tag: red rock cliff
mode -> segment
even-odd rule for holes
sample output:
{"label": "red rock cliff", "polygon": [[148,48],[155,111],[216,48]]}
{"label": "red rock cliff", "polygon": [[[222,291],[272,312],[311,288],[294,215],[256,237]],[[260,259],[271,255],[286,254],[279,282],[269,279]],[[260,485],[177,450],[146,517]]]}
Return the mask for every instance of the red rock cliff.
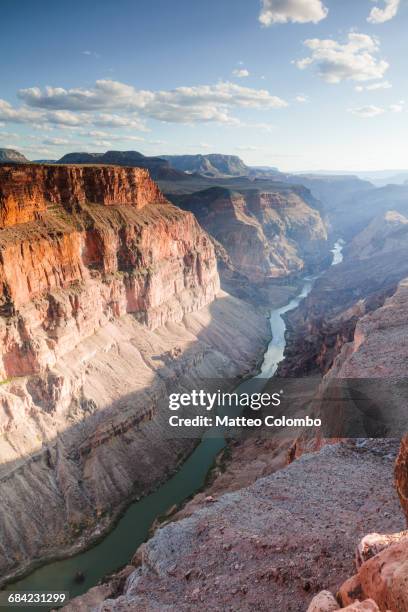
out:
{"label": "red rock cliff", "polygon": [[190,213],[182,212],[168,203],[146,170],[135,168],[76,166],[27,166],[0,166],[0,336],[2,359],[1,374],[4,378],[33,373],[53,364],[58,356],[112,318],[132,313],[151,328],[181,319],[183,315],[210,302],[219,288],[214,251],[211,242]]}
{"label": "red rock cliff", "polygon": [[140,208],[153,202],[164,201],[164,198],[156,184],[150,178],[146,169],[109,166],[66,166],[19,164],[21,165],[0,166],[0,227],[5,227],[38,219],[50,203],[59,204],[70,210],[74,205],[88,202],[109,205],[128,205]]}

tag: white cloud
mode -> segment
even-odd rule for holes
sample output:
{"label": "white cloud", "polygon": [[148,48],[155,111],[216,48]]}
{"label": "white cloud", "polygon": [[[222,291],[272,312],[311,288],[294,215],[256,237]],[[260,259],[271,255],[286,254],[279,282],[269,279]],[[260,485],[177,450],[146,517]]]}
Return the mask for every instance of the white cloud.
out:
{"label": "white cloud", "polygon": [[110,134],[110,133],[98,130],[90,130],[90,131],[78,134],[81,136],[95,138],[99,140],[104,139],[108,139],[111,141],[121,141],[125,142],[130,141],[140,142],[144,142],[146,140],[142,137],[127,134],[123,135]]}
{"label": "white cloud", "polygon": [[146,132],[150,131],[138,117],[132,114],[132,115],[122,116],[117,114],[101,113],[101,114],[94,116],[92,122],[96,126],[101,127],[122,128],[120,127],[132,128],[136,130]]}
{"label": "white cloud", "polygon": [[59,110],[41,111],[43,110],[32,109],[25,106],[19,108],[15,108],[10,104],[4,100],[0,99],[0,119],[5,122],[37,124],[38,123],[47,122],[52,124],[73,126],[80,125],[86,119],[82,116],[69,111]]}
{"label": "white cloud", "polygon": [[382,82],[374,83],[365,86],[359,85],[355,87],[355,91],[360,92],[365,91],[363,90],[371,91],[388,89],[392,88],[391,82],[390,84],[389,81],[380,81]]}
{"label": "white cloud", "polygon": [[299,95],[295,97],[295,101],[297,101],[299,103],[305,103],[309,101],[308,97],[304,95]]}
{"label": "white cloud", "polygon": [[153,141],[146,141],[147,146],[148,145],[157,146],[163,146],[168,144],[167,141],[159,140],[155,140]]}
{"label": "white cloud", "polygon": [[3,131],[1,132],[0,133],[0,139],[3,140],[6,138],[14,138],[12,139],[18,138],[16,139],[20,138],[19,134],[13,132]]}
{"label": "white cloud", "polygon": [[69,126],[74,126],[81,125],[86,118],[85,116],[74,114],[73,112],[62,110],[57,110],[55,111],[48,111],[45,116],[45,118],[48,122]]}
{"label": "white cloud", "polygon": [[43,140],[43,144],[48,145],[52,145],[57,146],[68,145],[72,142],[66,139],[56,137],[54,138],[48,138]]}
{"label": "white cloud", "polygon": [[93,111],[104,110],[108,108],[131,108],[134,110],[144,104],[150,96],[150,92],[137,91],[132,87],[128,85],[114,81],[106,80],[99,80],[93,89],[76,88],[66,89],[59,87],[45,87],[44,91],[38,87],[34,87],[18,90],[18,97],[31,107],[45,109],[49,109],[71,111]]}
{"label": "white cloud", "polygon": [[382,114],[386,111],[382,108],[374,105],[366,105],[368,106],[358,107],[360,108],[349,109],[349,113],[350,112],[358,116],[365,118],[371,118]]}
{"label": "white cloud", "polygon": [[113,146],[111,142],[107,140],[95,140],[97,141],[90,142],[89,145],[95,147],[105,148],[109,148]]}
{"label": "white cloud", "polygon": [[346,43],[341,43],[331,39],[309,39],[304,42],[305,46],[311,51],[311,55],[295,63],[301,70],[313,64],[317,65],[319,76],[328,83],[338,83],[344,80],[365,81],[382,78],[389,66],[387,62],[376,57],[379,51],[379,41],[374,37],[356,32],[349,32]]}
{"label": "white cloud", "polygon": [[107,132],[96,130],[92,130],[83,135],[89,136],[95,138],[102,138],[109,137],[109,135]]}
{"label": "white cloud", "polygon": [[[143,142],[146,140],[142,137],[130,135],[126,135],[121,138],[121,139],[125,141],[132,141],[139,142]],[[118,140],[121,137],[117,137]],[[111,136],[110,136],[111,138],[113,137]],[[114,138],[115,140],[115,137]]]}
{"label": "white cloud", "polygon": [[239,127],[254,129],[257,129],[262,131],[271,132],[275,129],[275,125],[269,123],[261,122],[248,122],[246,123],[241,123]]}
{"label": "white cloud", "polygon": [[97,59],[101,58],[100,57],[100,54],[97,53],[89,50],[85,50],[81,52],[83,53],[82,54],[87,56],[91,56]]}
{"label": "white cloud", "polygon": [[269,26],[276,23],[285,23],[289,22],[302,23],[312,22],[317,23],[325,18],[328,14],[328,10],[321,0],[261,0],[261,9],[259,19],[260,23],[265,26]]}
{"label": "white cloud", "polygon": [[279,97],[270,94],[267,90],[244,87],[230,82],[219,82],[215,84],[190,87],[180,87],[173,90],[150,91],[146,90],[138,90],[126,84],[108,80],[98,80],[94,87],[89,89],[77,88],[68,89],[47,87],[43,91],[36,87],[19,90],[18,95],[29,108],[38,108],[51,112],[81,112],[104,111],[93,123],[102,126],[102,116],[104,116],[107,125],[113,122],[118,126],[124,120],[123,115],[118,117],[107,115],[108,111],[127,113],[131,112],[165,122],[188,123],[213,121],[234,124],[238,121],[229,115],[232,107],[245,108],[262,108],[267,109],[284,107],[288,104]]}
{"label": "white cloud", "polygon": [[243,145],[241,146],[237,146],[234,148],[238,151],[243,151],[241,152],[248,151],[258,151],[259,149],[258,147],[251,145]]}
{"label": "white cloud", "polygon": [[24,123],[28,123],[36,120],[39,116],[38,112],[26,108],[14,109],[9,103],[4,100],[0,99],[0,119],[5,122]]}
{"label": "white cloud", "polygon": [[400,0],[384,0],[385,5],[383,9],[376,7],[372,9],[367,20],[369,22],[375,24],[383,23],[390,20],[395,17],[397,13],[399,8]]}
{"label": "white cloud", "polygon": [[140,119],[132,115],[122,116],[115,114],[101,113],[99,114],[81,113],[65,110],[51,110],[33,109],[26,106],[15,108],[10,104],[4,100],[0,99],[0,117],[3,126],[6,123],[25,123],[30,124],[33,128],[41,130],[50,130],[50,124],[62,129],[76,127],[83,125],[91,125],[118,128],[124,127],[128,128],[132,128],[139,131],[149,131]]}
{"label": "white cloud", "polygon": [[234,76],[238,78],[243,78],[248,77],[250,73],[249,72],[247,69],[236,69],[232,71],[233,76]]}
{"label": "white cloud", "polygon": [[402,100],[397,103],[389,106],[391,112],[398,113],[403,112],[403,111],[405,107],[405,102],[406,101]]}
{"label": "white cloud", "polygon": [[[46,131],[52,131],[54,130],[56,126],[54,125],[49,125],[43,122],[39,123],[35,122],[37,123],[30,123],[30,127],[36,130],[39,130],[43,132]],[[58,125],[59,130],[60,129],[71,128],[71,126]]]}

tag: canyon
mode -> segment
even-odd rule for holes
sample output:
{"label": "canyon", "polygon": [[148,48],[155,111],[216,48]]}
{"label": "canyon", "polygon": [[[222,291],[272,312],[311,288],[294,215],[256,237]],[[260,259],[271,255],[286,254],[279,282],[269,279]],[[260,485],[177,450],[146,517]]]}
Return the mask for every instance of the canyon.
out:
{"label": "canyon", "polygon": [[0,486],[2,499],[1,534],[1,573],[3,581],[40,561],[78,549],[103,532],[131,499],[146,493],[171,474],[192,449],[197,441],[167,439],[164,406],[170,389],[197,387],[202,380],[222,376],[233,381],[255,370],[270,332],[265,318],[252,307],[220,291],[214,247],[191,213],[178,210],[167,201],[145,169],[98,166],[26,165],[0,165],[0,274],[2,293],[0,326],[1,350]]}
{"label": "canyon", "polygon": [[361,447],[352,442],[325,446],[320,452],[305,454],[285,468],[255,480],[252,484],[238,490],[200,499],[191,510],[185,508],[183,516],[164,525],[137,552],[128,566],[122,570],[122,576],[95,587],[83,597],[67,606],[67,611],[88,610],[173,610],[177,601],[177,609],[191,611],[198,608],[228,610],[266,610],[294,612],[306,610],[314,594],[324,588],[336,591],[353,572],[353,548],[368,531],[396,532],[404,526],[403,514],[392,486],[392,473],[398,445],[390,443],[371,443]]}
{"label": "canyon", "polygon": [[[399,449],[399,439],[408,429],[405,417],[408,295],[407,228],[405,185],[377,189],[356,178],[294,176],[259,169],[254,177],[228,175],[217,158],[208,176],[162,174],[156,185],[145,168],[71,159],[71,164],[0,164],[0,250],[2,370],[0,436],[1,545],[1,569],[3,581],[47,560],[79,551],[101,536],[129,503],[149,493],[177,471],[199,441],[170,437],[166,429],[166,401],[169,391],[197,388],[219,377],[233,385],[257,372],[271,334],[265,313],[299,295],[299,303],[281,312],[286,325],[284,358],[277,367],[280,380],[292,380],[304,398],[292,402],[292,410],[324,419],[327,427],[318,437],[298,429],[273,438],[251,430],[223,447],[204,489],[167,512],[127,564],[66,606],[67,611],[167,610],[226,609],[273,610],[321,612],[338,609],[404,612],[408,605],[405,598],[408,502],[408,445],[406,437]],[[386,428],[381,436],[357,401],[343,392],[351,380],[371,381],[367,388]],[[345,238],[344,260],[329,268],[333,236]],[[340,393],[329,403],[328,396],[340,384]],[[300,292],[305,276],[311,291]],[[357,565],[353,567],[353,551],[357,544]]]}

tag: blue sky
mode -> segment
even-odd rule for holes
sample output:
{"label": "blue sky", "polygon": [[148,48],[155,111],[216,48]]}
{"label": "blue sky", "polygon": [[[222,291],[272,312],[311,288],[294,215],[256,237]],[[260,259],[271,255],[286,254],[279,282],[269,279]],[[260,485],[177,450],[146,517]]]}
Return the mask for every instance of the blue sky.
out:
{"label": "blue sky", "polygon": [[16,148],[31,158],[57,158],[69,151],[104,151],[108,149],[136,149],[147,155],[220,152],[240,155],[247,163],[277,166],[283,170],[328,169],[358,170],[408,167],[406,151],[408,139],[408,89],[407,70],[408,44],[408,0],[194,0],[115,0],[72,0],[69,4],[46,0],[3,3],[0,27],[1,81],[0,88],[0,145]]}

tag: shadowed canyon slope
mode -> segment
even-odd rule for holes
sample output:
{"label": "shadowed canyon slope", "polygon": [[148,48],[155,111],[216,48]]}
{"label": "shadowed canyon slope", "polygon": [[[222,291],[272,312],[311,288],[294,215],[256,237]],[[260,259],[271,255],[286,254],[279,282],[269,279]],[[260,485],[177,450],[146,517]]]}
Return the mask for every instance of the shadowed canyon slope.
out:
{"label": "shadowed canyon slope", "polygon": [[191,213],[182,211],[168,203],[145,169],[98,166],[4,165],[0,167],[0,280],[2,284],[0,327],[1,346],[0,477],[2,512],[0,521],[2,577],[25,569],[33,561],[87,544],[92,536],[104,529],[131,498],[142,495],[170,474],[192,448],[193,440],[168,440],[163,433],[165,416],[159,408],[171,389],[197,387],[204,378],[223,376],[233,379],[253,371],[269,336],[267,321],[251,307],[220,291],[213,244]]}

